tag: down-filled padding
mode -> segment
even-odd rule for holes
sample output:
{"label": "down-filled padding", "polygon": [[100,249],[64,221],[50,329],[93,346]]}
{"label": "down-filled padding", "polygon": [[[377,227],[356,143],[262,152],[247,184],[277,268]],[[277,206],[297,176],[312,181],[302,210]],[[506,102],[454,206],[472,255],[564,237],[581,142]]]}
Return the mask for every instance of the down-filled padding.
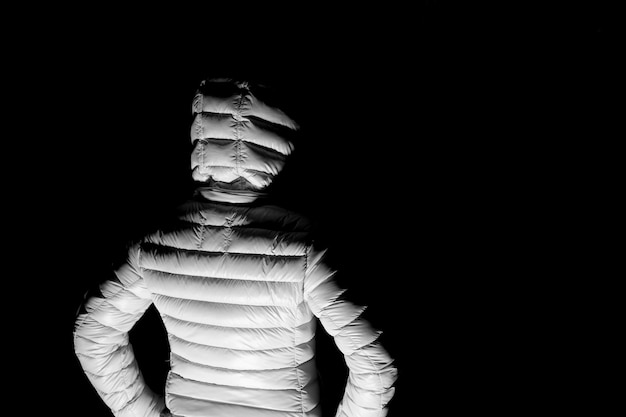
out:
{"label": "down-filled padding", "polygon": [[[273,177],[272,162],[264,166],[255,162],[251,171],[246,163],[228,165],[227,158],[219,163],[229,166],[229,171],[213,171],[200,160],[195,172],[213,177],[212,186],[200,189],[191,200],[181,206],[173,220],[130,246],[125,262],[115,270],[114,278],[102,283],[99,294],[88,299],[75,327],[75,351],[87,376],[103,400],[117,417],[157,417],[166,406],[175,417],[320,417],[321,411],[315,357],[315,334],[318,321],[333,338],[344,356],[349,372],[344,395],[336,415],[340,417],[381,417],[387,414],[386,405],[393,396],[396,371],[391,358],[378,341],[379,335],[362,316],[364,307],[354,305],[343,297],[344,290],[335,283],[335,271],[325,263],[325,251],[312,243],[308,222],[297,214],[277,206],[251,203],[251,190],[264,188],[263,179]],[[171,354],[164,400],[152,392],[143,379],[129,342],[128,332],[152,303],[156,307],[166,328]],[[291,147],[269,135],[253,133],[255,126],[242,136],[249,143],[257,142],[274,153],[263,151],[265,155],[287,155]],[[204,97],[194,102],[194,108],[215,113],[231,113],[237,100]],[[294,128],[284,114],[261,106],[251,106],[249,114],[273,124]],[[220,190],[215,184],[237,181],[239,175],[249,188]],[[217,130],[225,138],[232,134],[225,126]],[[250,93],[246,86],[239,85],[244,95]]]}
{"label": "down-filled padding", "polygon": [[193,101],[192,109],[194,116],[191,131],[191,139],[194,144],[192,155],[192,176],[197,181],[206,182],[210,180],[225,183],[232,183],[239,179],[245,180],[249,187],[258,190],[267,187],[282,169],[288,156],[292,153],[294,147],[292,137],[298,125],[281,110],[269,105],[252,93],[247,82],[228,82],[228,80],[210,80],[202,83]]}

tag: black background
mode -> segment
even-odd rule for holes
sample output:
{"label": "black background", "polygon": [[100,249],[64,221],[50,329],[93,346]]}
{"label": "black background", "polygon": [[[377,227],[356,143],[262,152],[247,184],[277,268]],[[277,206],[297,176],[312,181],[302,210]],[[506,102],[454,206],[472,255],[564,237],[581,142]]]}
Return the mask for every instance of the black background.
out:
{"label": "black background", "polygon": [[[441,6],[441,2],[423,1],[410,10],[372,8],[291,10],[289,16],[247,9],[219,10],[207,5],[183,11],[154,7],[139,11],[106,9],[44,13],[20,32],[34,31],[36,39],[20,47],[10,65],[20,73],[5,81],[20,91],[20,132],[16,155],[21,181],[10,209],[24,218],[29,230],[16,238],[19,264],[29,277],[20,282],[43,303],[24,303],[17,325],[32,339],[16,366],[17,390],[28,385],[42,396],[39,406],[64,416],[105,416],[109,414],[82,373],[72,348],[73,321],[85,290],[103,279],[126,241],[141,234],[190,194],[189,168],[191,101],[198,83],[207,76],[254,77],[280,87],[303,131],[295,155],[273,188],[275,201],[313,218],[336,259],[342,281],[356,301],[370,306],[366,317],[384,332],[382,341],[396,361],[400,375],[389,415],[442,415],[457,410],[506,413],[532,409],[537,400],[560,398],[555,387],[563,374],[575,377],[566,363],[572,354],[555,341],[568,334],[571,322],[562,316],[552,296],[563,295],[563,278],[542,263],[561,258],[561,241],[573,236],[570,221],[579,214],[570,205],[583,199],[571,189],[585,189],[597,156],[579,137],[601,137],[596,98],[605,93],[612,54],[606,38],[614,35],[601,7],[571,8],[557,16],[537,9],[513,14],[503,11],[495,18],[481,11]],[[167,345],[156,314],[151,309],[131,334],[145,377],[157,392],[167,370]],[[331,340],[321,331],[318,352],[327,412],[335,408],[345,384],[345,366]],[[24,362],[35,365],[32,371],[20,373]]]}

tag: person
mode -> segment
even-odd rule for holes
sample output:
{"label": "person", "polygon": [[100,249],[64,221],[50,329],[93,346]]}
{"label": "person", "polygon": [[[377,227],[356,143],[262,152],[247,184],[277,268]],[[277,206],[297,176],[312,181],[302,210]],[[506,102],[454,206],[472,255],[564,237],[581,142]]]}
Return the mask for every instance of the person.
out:
{"label": "person", "polygon": [[[310,222],[298,213],[264,202],[268,187],[281,171],[294,148],[299,125],[266,95],[267,89],[258,84],[230,79],[207,79],[201,83],[193,101],[191,169],[195,188],[192,198],[178,207],[174,220],[130,244],[125,261],[114,270],[113,278],[99,285],[99,294],[87,297],[82,310],[76,318],[73,347],[84,372],[99,395],[116,417],[145,417],[168,416],[191,417],[322,416],[315,355],[315,335],[318,322],[329,333],[344,356],[349,376],[336,415],[340,417],[380,417],[388,414],[388,404],[394,394],[397,368],[379,339],[380,333],[362,315],[365,308],[349,301],[335,278],[336,271],[327,261],[327,248],[321,247],[312,236]],[[166,328],[171,353],[164,398],[147,387],[129,341],[129,332],[151,304],[155,306]]]}

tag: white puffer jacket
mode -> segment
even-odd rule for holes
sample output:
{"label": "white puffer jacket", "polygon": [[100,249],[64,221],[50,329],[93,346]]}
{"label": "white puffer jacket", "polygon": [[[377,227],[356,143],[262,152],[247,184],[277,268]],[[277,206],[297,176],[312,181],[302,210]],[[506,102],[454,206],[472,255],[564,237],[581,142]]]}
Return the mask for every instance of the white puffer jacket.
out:
{"label": "white puffer jacket", "polygon": [[[361,316],[363,309],[342,298],[343,290],[333,281],[334,271],[324,263],[324,251],[311,244],[308,223],[299,215],[279,207],[255,203],[258,195],[280,171],[293,146],[288,133],[298,128],[283,112],[260,101],[253,87],[229,80],[214,80],[202,84],[192,107],[197,116],[191,131],[194,148],[192,166],[194,179],[203,183],[192,200],[181,206],[176,220],[131,246],[126,262],[115,271],[116,278],[100,285],[100,294],[88,299],[75,327],[75,351],[89,380],[116,417],[157,417],[166,405],[175,417],[320,417],[314,338],[317,319],[335,340],[349,368],[349,377],[337,417],[377,417],[387,415],[386,405],[393,395],[396,370],[390,357],[377,340],[379,335]],[[128,332],[153,302],[165,323],[171,350],[171,368],[167,379],[165,403],[145,385],[129,343]]]}

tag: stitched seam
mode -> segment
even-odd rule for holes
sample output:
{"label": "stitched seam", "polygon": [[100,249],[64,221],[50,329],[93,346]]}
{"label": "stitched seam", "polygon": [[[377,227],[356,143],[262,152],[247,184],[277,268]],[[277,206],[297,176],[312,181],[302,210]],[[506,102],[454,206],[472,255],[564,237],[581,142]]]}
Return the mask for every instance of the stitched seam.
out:
{"label": "stitched seam", "polygon": [[[197,226],[201,226],[210,230],[215,229],[220,229],[224,226],[217,224],[203,224],[195,222],[193,220],[181,218],[179,221],[181,223],[178,228],[165,231],[159,230],[159,238],[161,242],[167,237],[171,237],[172,234],[187,231]],[[246,224],[233,224],[232,227],[239,229],[242,233],[246,233],[248,237],[255,237],[269,238],[277,233],[276,229],[257,227],[251,227]],[[309,232],[295,231],[281,232],[274,238],[282,237],[282,240],[292,244],[301,244],[298,240],[298,235],[302,235],[306,236]],[[148,237],[145,243],[176,249],[184,249],[186,248],[160,243],[153,238]],[[298,255],[275,255],[278,256],[295,256],[302,257],[304,251]],[[249,252],[252,254],[256,252]]]}
{"label": "stitched seam", "polygon": [[[206,171],[205,160],[205,145],[203,141],[199,140],[198,158],[200,163],[200,168],[203,173]],[[195,132],[197,137],[202,138],[204,135],[204,130],[201,117],[196,117],[195,122]]]}
{"label": "stitched seam", "polygon": [[[247,327],[226,325],[222,325],[203,323],[180,318],[164,313],[162,315],[165,319],[182,322],[193,325],[196,325],[204,327],[210,327],[219,329],[240,330],[270,330],[268,331],[277,330],[275,331],[283,330],[288,331],[292,329],[285,327],[276,326],[270,327]],[[310,320],[310,321],[299,326],[306,325],[313,321],[314,319]],[[311,339],[306,342],[309,342],[313,339]]]}
{"label": "stitched seam", "polygon": [[297,330],[298,314],[298,310],[296,306],[296,314],[294,314],[293,333],[294,362],[294,370],[296,374],[296,377],[298,385],[298,391],[300,399],[301,411],[302,416],[305,417],[305,412],[303,394],[303,387],[299,373],[298,365],[297,360],[297,336],[296,332]]}
{"label": "stitched seam", "polygon": [[244,94],[245,93],[241,92],[236,103],[235,116],[234,114],[235,121],[234,128],[235,144],[235,148],[236,156],[235,154],[236,172],[239,175],[241,175],[240,166],[242,162],[242,149],[241,126],[241,117],[242,119],[241,110]]}
{"label": "stitched seam", "polygon": [[279,234],[276,234],[274,237],[270,247],[270,252],[272,256],[276,256],[276,250],[279,243]]}
{"label": "stitched seam", "polygon": [[[243,145],[244,141],[247,145],[258,153],[264,153],[274,160],[277,161],[285,161],[291,152],[284,152],[253,136],[244,138],[244,137],[237,138],[233,130],[233,137],[216,137],[210,136],[197,138],[196,140],[205,144],[221,144],[230,145],[231,142],[236,145],[239,140]],[[235,123],[233,129],[240,125],[235,118]]]}
{"label": "stitched seam", "polygon": [[199,250],[201,250],[204,244],[205,240],[206,233],[206,229],[203,225],[207,222],[207,218],[206,215],[203,211],[199,211],[198,213],[202,219],[203,223],[203,224],[199,225],[200,229],[200,232],[198,237],[197,248]]}
{"label": "stitched seam", "polygon": [[235,389],[239,388],[255,390],[263,391],[276,392],[291,390],[294,390],[291,388],[264,388],[252,387],[240,385],[232,385],[212,382],[208,382],[200,380],[187,377],[172,371],[171,374],[174,375],[183,380],[204,385],[212,386],[233,388]]}
{"label": "stitched seam", "polygon": [[198,250],[201,250],[203,246],[205,239],[206,232],[206,228],[200,226],[200,230],[198,238],[197,247]]}
{"label": "stitched seam", "polygon": [[[298,318],[298,314],[299,310],[296,306],[296,313],[294,316],[294,342],[293,340],[294,348],[294,368],[296,375],[298,386],[298,391],[300,396],[300,400],[301,410],[302,416],[305,416],[304,407],[304,403],[302,389],[303,389],[301,381],[297,364],[296,352],[297,352],[295,348],[296,344],[296,340],[297,334],[296,336]],[[304,276],[306,278],[307,264],[307,259],[308,247],[305,253]],[[303,286],[303,294],[304,292],[304,284]],[[304,283],[304,277],[302,282]],[[302,298],[304,299],[304,293]]]}
{"label": "stitched seam", "polygon": [[295,285],[299,283],[296,281],[286,281],[263,279],[253,279],[237,278],[202,275],[183,274],[147,268],[145,269],[157,275],[167,275],[167,278],[173,277],[178,278],[187,278],[207,280],[214,280],[227,281],[231,282],[236,281],[248,283],[257,283],[262,284],[269,283],[276,284]]}
{"label": "stitched seam", "polygon": [[[245,167],[247,168],[243,168],[245,172],[246,171],[250,173],[254,173],[264,175],[273,175],[272,173],[268,171],[264,171],[256,169]],[[211,169],[218,168],[222,168],[231,169],[232,171],[233,168],[237,169],[237,164],[233,165],[211,165]]]}
{"label": "stitched seam", "polygon": [[[300,396],[301,408],[302,416],[305,417],[305,411],[303,395],[302,389],[303,389],[295,356],[296,350],[294,350],[294,366],[298,383],[299,390]],[[311,245],[307,245],[304,256],[304,273],[302,283],[302,300],[305,300],[304,293],[304,281],[306,278],[308,267],[308,256]],[[296,314],[295,318],[294,327],[294,347],[296,344],[296,332],[298,327],[297,324],[299,318]],[[300,311],[296,308],[296,313]]]}
{"label": "stitched seam", "polygon": [[[193,302],[197,302],[207,304],[213,304],[225,306],[237,306],[241,307],[262,308],[272,308],[284,310],[289,310],[292,306],[291,304],[287,305],[271,305],[251,304],[247,301],[245,304],[239,303],[232,303],[212,301],[200,300],[187,298],[175,297],[170,296],[165,294],[154,292],[155,296],[175,300],[180,300]],[[275,325],[271,327],[276,327]],[[206,324],[213,325],[208,323]],[[171,316],[175,318],[177,317]]]}
{"label": "stitched seam", "polygon": [[227,253],[233,241],[233,226],[235,219],[236,214],[231,215],[225,218],[225,225],[223,228],[223,246],[222,251]]}
{"label": "stitched seam", "polygon": [[[175,254],[179,252],[183,252],[192,255],[206,255],[206,257],[210,257],[212,255],[221,256],[224,252],[220,250],[198,250],[179,247],[158,243],[146,242],[147,244],[158,247],[152,251],[168,254]],[[303,256],[299,254],[288,255],[284,254],[275,254],[277,255],[252,252],[230,252],[234,255],[248,256],[252,258],[262,258],[272,257],[284,259],[291,259],[300,258]],[[220,228],[225,228],[222,226],[210,226],[217,229]],[[230,225],[231,229],[233,229],[238,226]],[[272,231],[269,229],[257,229],[260,230],[267,230]],[[159,251],[160,247],[164,250]],[[142,268],[146,270],[151,268]]]}

